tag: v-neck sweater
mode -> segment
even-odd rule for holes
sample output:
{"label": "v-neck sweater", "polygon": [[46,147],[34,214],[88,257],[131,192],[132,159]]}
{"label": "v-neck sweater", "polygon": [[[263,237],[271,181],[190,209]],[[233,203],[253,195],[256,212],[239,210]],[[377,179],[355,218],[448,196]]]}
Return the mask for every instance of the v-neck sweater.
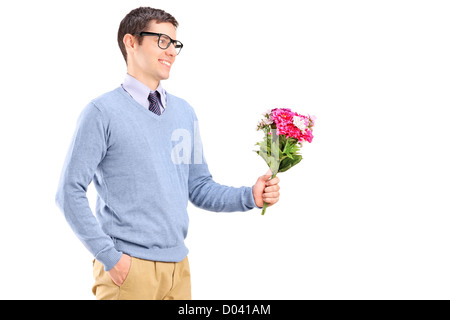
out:
{"label": "v-neck sweater", "polygon": [[[198,121],[193,108],[184,100],[167,93],[167,107],[164,113],[157,115],[139,105],[121,86],[91,101],[82,111],[64,164],[56,197],[56,201],[74,232],[96,259],[102,263],[107,271],[114,267],[124,253],[134,257],[153,261],[174,262],[182,261],[189,252],[184,242],[187,235],[189,222],[187,207],[189,199],[195,206],[212,211],[246,211],[256,207],[251,187],[238,188],[221,185],[214,181],[204,158],[198,127]],[[88,185],[93,181],[97,191],[95,216],[90,208],[86,193]]]}

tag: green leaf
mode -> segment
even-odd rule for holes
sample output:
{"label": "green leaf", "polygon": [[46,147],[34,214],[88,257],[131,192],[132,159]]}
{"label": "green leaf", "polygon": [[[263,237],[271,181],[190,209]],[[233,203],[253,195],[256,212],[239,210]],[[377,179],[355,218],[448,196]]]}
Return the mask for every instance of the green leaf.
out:
{"label": "green leaf", "polygon": [[297,164],[302,160],[302,156],[300,155],[294,155],[292,159],[291,158],[287,158],[282,161],[281,162],[279,168],[279,172],[284,172],[288,170]]}

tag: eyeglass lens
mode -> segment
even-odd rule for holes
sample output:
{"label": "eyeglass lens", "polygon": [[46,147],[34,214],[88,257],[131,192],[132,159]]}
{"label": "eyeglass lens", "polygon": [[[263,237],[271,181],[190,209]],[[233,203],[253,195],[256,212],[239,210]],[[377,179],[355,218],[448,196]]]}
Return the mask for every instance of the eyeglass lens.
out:
{"label": "eyeglass lens", "polygon": [[[161,49],[165,49],[169,48],[170,44],[172,43],[171,38],[165,35],[161,35],[159,39],[159,41],[158,45]],[[176,41],[174,44],[177,54],[179,53],[182,47],[182,45],[178,42],[180,41]]]}

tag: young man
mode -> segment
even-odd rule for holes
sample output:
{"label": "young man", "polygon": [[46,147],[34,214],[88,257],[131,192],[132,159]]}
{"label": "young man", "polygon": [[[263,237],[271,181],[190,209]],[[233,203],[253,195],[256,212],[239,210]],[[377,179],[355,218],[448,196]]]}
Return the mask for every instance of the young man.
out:
{"label": "young man", "polygon": [[[119,46],[127,64],[127,74],[121,86],[91,101],[81,113],[63,169],[56,200],[74,232],[94,256],[94,273],[95,281],[93,292],[98,299],[191,299],[191,294],[189,265],[187,259],[188,250],[184,243],[188,227],[187,200],[199,207],[213,211],[244,211],[263,206],[264,201],[272,205],[279,200],[279,178],[269,179],[270,175],[260,176],[253,187],[236,188],[224,186],[214,182],[202,155],[201,143],[196,127],[197,119],[193,108],[185,101],[166,92],[161,85],[161,80],[167,79],[182,45],[176,38],[177,21],[169,13],[144,6],[130,12],[121,22],[118,34]],[[98,194],[95,218],[89,206],[85,191],[93,179]]]}

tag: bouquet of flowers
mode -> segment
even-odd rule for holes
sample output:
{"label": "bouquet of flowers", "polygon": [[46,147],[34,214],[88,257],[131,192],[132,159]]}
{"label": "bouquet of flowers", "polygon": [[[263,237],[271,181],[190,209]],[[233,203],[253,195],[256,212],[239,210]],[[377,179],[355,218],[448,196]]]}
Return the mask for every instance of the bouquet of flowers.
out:
{"label": "bouquet of flowers", "polygon": [[[255,152],[265,160],[271,170],[272,174],[271,180],[280,172],[284,172],[296,165],[302,160],[302,156],[300,150],[304,142],[312,142],[313,137],[312,133],[315,122],[315,116],[305,116],[284,108],[277,108],[263,113],[263,119],[258,123],[257,128],[265,133],[263,141],[256,144],[260,147]],[[264,216],[268,203],[264,203],[262,214]]]}

